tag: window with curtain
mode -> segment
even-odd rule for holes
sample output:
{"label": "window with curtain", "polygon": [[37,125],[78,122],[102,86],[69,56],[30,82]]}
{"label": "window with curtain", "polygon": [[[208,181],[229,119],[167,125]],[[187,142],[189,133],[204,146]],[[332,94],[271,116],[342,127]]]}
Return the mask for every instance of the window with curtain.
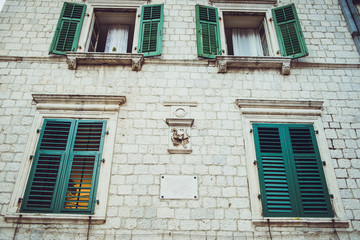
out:
{"label": "window with curtain", "polygon": [[88,42],[88,52],[95,52],[118,53],[131,53],[132,51],[134,32],[136,9],[110,9],[95,9],[95,16],[91,25],[89,41]]}
{"label": "window with curtain", "polygon": [[227,49],[228,55],[241,56],[269,56],[268,44],[267,39],[264,23],[264,16],[260,13],[229,12],[224,12],[224,21]]}

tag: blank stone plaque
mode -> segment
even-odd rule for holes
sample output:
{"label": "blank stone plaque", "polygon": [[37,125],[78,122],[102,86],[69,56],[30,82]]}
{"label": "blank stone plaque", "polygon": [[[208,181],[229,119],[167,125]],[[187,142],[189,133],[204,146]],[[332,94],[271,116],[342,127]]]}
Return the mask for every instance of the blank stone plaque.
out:
{"label": "blank stone plaque", "polygon": [[193,175],[162,175],[160,181],[160,198],[163,199],[198,199],[198,177]]}

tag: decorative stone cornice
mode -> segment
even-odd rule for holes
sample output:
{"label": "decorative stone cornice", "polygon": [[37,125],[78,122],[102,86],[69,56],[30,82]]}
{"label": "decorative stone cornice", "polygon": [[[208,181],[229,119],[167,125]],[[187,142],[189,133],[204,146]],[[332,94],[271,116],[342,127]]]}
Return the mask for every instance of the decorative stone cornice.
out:
{"label": "decorative stone cornice", "polygon": [[268,115],[303,115],[320,116],[322,108],[323,101],[305,101],[283,100],[269,100],[247,99],[237,99],[236,103],[241,110],[243,114]]}
{"label": "decorative stone cornice", "polygon": [[184,118],[168,118],[167,117],[166,122],[170,127],[174,126],[191,127],[192,127],[193,123],[194,123],[194,119]]}
{"label": "decorative stone cornice", "polygon": [[280,69],[283,75],[290,75],[290,64],[292,58],[288,57],[261,57],[239,56],[216,56],[216,64],[218,68],[218,73],[223,73],[227,72],[227,69],[231,67],[236,68],[271,68]]}
{"label": "decorative stone cornice", "polygon": [[91,95],[69,94],[32,94],[33,98],[33,102],[35,103],[38,110],[62,110],[101,111],[118,111],[120,105],[124,104],[126,101],[126,96],[108,95]]}
{"label": "decorative stone cornice", "polygon": [[141,70],[144,60],[143,54],[113,53],[99,53],[77,52],[68,52],[66,56],[67,58],[68,68],[72,70],[76,69],[79,64],[97,65],[100,64],[123,65],[131,65],[133,71],[137,71]]}

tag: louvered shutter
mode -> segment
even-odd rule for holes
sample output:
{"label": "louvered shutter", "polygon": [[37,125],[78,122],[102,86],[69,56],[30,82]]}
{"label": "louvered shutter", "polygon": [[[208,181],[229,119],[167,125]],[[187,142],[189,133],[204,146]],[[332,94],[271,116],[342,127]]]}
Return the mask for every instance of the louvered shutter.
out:
{"label": "louvered shutter", "polygon": [[140,28],[140,33],[138,45],[138,52],[143,53],[145,57],[148,56],[152,56],[161,55],[162,51],[163,19],[163,12],[164,4],[158,5],[151,5],[143,6],[142,9]]}
{"label": "louvered shutter", "polygon": [[314,132],[312,125],[286,125],[286,131],[288,131],[290,141],[289,141],[290,161],[291,169],[295,178],[294,185],[297,194],[297,198],[300,203],[299,206],[299,215],[305,217],[333,217],[331,205],[320,156],[317,145]]}
{"label": "louvered shutter", "polygon": [[287,159],[286,147],[284,144],[284,138],[280,124],[253,124],[255,145],[256,147],[257,162],[263,210],[263,217],[285,217],[296,216],[296,204],[293,190],[290,185],[292,181],[291,176],[289,173],[289,165]]}
{"label": "louvered shutter", "polygon": [[82,4],[69,3],[65,2],[63,6],[62,10],[57,26],[50,49],[49,55],[51,53],[57,54],[64,55],[69,51],[75,52],[77,49],[78,41],[80,34],[84,16],[85,15],[86,5]]}
{"label": "louvered shutter", "polygon": [[214,58],[218,55],[221,55],[221,48],[219,26],[218,17],[218,13],[217,8],[205,6],[196,5],[196,20],[197,42],[197,48],[198,56],[209,58]]}
{"label": "louvered shutter", "polygon": [[299,124],[254,124],[253,125],[256,151],[263,212],[263,217],[333,217],[332,209],[319,153],[316,142],[313,126],[307,124],[303,125]]}
{"label": "louvered shutter", "polygon": [[64,170],[64,166],[66,158],[66,153],[69,147],[71,136],[74,126],[74,120],[67,120],[45,119],[39,140],[29,177],[21,209],[22,212],[53,212],[56,204],[56,195],[60,184],[61,186],[61,174]]}
{"label": "louvered shutter", "polygon": [[62,212],[74,212],[93,213],[93,211],[95,200],[100,163],[100,159],[102,150],[105,131],[105,127],[106,121],[79,120],[76,127],[71,152],[68,163],[67,170],[64,180],[65,183],[61,199],[62,201]]}
{"label": "louvered shutter", "polygon": [[282,56],[288,56],[296,58],[308,55],[308,50],[305,42],[296,10],[294,4],[288,5],[273,9],[272,12],[274,19],[274,23],[276,30],[278,38],[280,49]]}

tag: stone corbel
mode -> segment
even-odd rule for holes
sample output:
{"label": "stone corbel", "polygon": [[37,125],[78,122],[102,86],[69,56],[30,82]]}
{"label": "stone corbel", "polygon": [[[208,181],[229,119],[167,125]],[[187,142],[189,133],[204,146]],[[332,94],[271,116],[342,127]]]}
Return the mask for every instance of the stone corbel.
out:
{"label": "stone corbel", "polygon": [[68,69],[73,70],[75,70],[77,67],[77,58],[75,57],[67,57]]}
{"label": "stone corbel", "polygon": [[227,71],[227,62],[226,60],[222,60],[217,62],[218,69],[218,73],[226,73]]}
{"label": "stone corbel", "polygon": [[140,71],[142,67],[143,63],[143,58],[132,58],[132,70],[135,71]]}
{"label": "stone corbel", "polygon": [[282,63],[281,74],[284,75],[290,75],[290,69],[291,71],[290,62],[284,62]]}

